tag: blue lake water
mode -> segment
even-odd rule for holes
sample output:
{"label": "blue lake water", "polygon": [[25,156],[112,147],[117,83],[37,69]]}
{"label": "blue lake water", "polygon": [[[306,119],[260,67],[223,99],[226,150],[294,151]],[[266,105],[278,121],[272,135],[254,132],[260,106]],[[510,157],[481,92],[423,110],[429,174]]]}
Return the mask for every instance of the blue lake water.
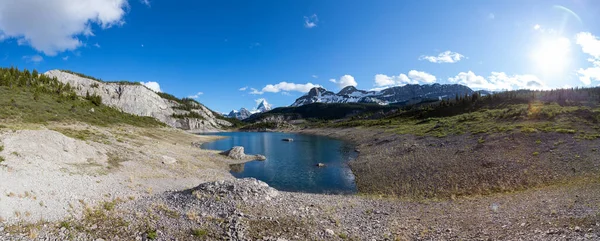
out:
{"label": "blue lake water", "polygon": [[[357,155],[352,145],[343,141],[322,136],[267,132],[225,132],[209,134],[229,137],[217,141],[203,144],[201,148],[215,150],[227,150],[235,146],[244,146],[246,154],[261,154],[267,157],[267,161],[254,161],[232,166],[231,174],[238,178],[252,177],[263,181],[278,190],[299,192],[344,194],[356,192],[354,177],[348,165],[348,161],[355,159]],[[292,142],[281,141],[285,138],[293,138]],[[317,167],[317,163],[324,163],[326,167]]]}

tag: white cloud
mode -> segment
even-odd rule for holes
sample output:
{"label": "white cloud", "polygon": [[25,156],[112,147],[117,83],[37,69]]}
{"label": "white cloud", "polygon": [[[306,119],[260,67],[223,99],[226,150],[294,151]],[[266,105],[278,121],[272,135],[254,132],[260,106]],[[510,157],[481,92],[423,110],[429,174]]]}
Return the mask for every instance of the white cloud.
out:
{"label": "white cloud", "polygon": [[541,28],[542,27],[538,24],[535,24],[533,28],[535,29],[533,30],[540,30]]}
{"label": "white cloud", "polygon": [[262,92],[266,92],[277,93],[281,91],[286,91],[307,92],[311,89],[315,87],[321,87],[320,85],[316,85],[311,83],[301,84],[291,83],[285,82],[281,82],[279,83],[274,85],[270,84],[265,86],[262,90]]}
{"label": "white cloud", "polygon": [[459,61],[463,58],[466,58],[463,55],[455,52],[450,51],[446,51],[441,53],[437,56],[422,56],[418,59],[422,60],[426,60],[433,63],[455,63]]}
{"label": "white cloud", "polygon": [[248,88],[248,86],[244,86],[246,87],[239,88],[239,91],[246,91]]}
{"label": "white cloud", "polygon": [[305,22],[304,25],[307,28],[312,28],[316,27],[319,20],[316,14],[314,14],[309,17],[305,16],[304,17]]}
{"label": "white cloud", "polygon": [[311,83],[301,84],[291,83],[285,82],[281,82],[277,84],[269,84],[264,87],[259,91],[259,90],[254,88],[250,88],[251,92],[249,94],[257,95],[261,95],[267,92],[273,93],[286,92],[294,91],[299,92],[307,92],[311,89],[315,87],[321,87],[320,85],[316,85]]}
{"label": "white cloud", "polygon": [[319,77],[317,75],[313,75],[310,77],[317,79]]}
{"label": "white cloud", "polygon": [[248,94],[257,95],[261,95],[265,93],[262,91],[260,91],[254,88],[250,88],[251,90],[252,91]]}
{"label": "white cloud", "polygon": [[461,72],[456,76],[448,79],[450,82],[468,86],[469,87],[477,90],[482,89],[495,91],[498,90],[530,89],[548,89],[544,82],[540,80],[537,76],[531,75],[514,75],[510,76],[503,72],[492,72],[490,76],[487,78],[477,75],[471,71],[466,72]]}
{"label": "white cloud", "polygon": [[345,75],[339,78],[341,79],[338,80],[334,79],[330,79],[329,81],[336,84],[340,89],[345,87],[348,86],[356,86],[358,85],[353,76],[349,75]]}
{"label": "white cloud", "polygon": [[576,35],[576,43],[582,47],[582,51],[587,54],[591,55],[592,57],[596,59],[600,59],[600,39],[597,37],[588,32],[581,32]]}
{"label": "white cloud", "polygon": [[493,13],[489,13],[488,16],[488,18],[492,20],[495,19],[495,14]]}
{"label": "white cloud", "polygon": [[196,94],[188,96],[188,98],[194,99],[198,99],[198,98],[205,93],[202,92],[197,92]]}
{"label": "white cloud", "polygon": [[141,3],[149,7],[151,6],[151,4],[149,0],[140,0]]}
{"label": "white cloud", "polygon": [[401,74],[397,76],[388,76],[383,74],[379,74],[375,75],[375,87],[386,87],[399,86],[409,84],[430,84],[436,82],[436,77],[428,73],[420,71],[412,70],[408,72],[408,75],[404,74]]}
{"label": "white cloud", "polygon": [[420,71],[412,70],[410,72],[409,70],[408,77],[412,80],[421,83],[431,84],[436,82],[436,77],[428,73]]}
{"label": "white cloud", "polygon": [[139,82],[143,85],[152,90],[156,92],[162,92],[160,88],[160,87],[159,83],[150,81],[148,82]]}
{"label": "white cloud", "polygon": [[94,47],[98,48],[102,48],[101,47],[97,42],[96,44],[95,42]]}
{"label": "white cloud", "polygon": [[600,39],[588,32],[581,32],[576,35],[576,43],[581,46],[583,52],[591,56],[588,60],[592,65],[592,67],[584,68],[586,69],[581,68],[577,71],[580,81],[587,85],[591,85],[593,80],[600,81]]}
{"label": "white cloud", "polygon": [[36,63],[42,62],[44,60],[42,56],[38,55],[34,55],[32,56],[23,56],[22,59],[23,59],[27,62],[31,62]]}
{"label": "white cloud", "polygon": [[62,58],[65,62],[66,61],[69,59],[69,56],[66,56]]}
{"label": "white cloud", "polygon": [[19,44],[27,44],[49,56],[53,56],[60,52],[68,50],[74,50],[81,46],[82,42],[78,39],[79,35],[93,36],[92,26],[97,24],[103,29],[109,28],[115,25],[120,25],[124,23],[123,18],[128,7],[127,0],[17,0],[2,0],[0,4],[0,33],[8,38],[15,38]]}
{"label": "white cloud", "polygon": [[596,65],[596,67],[591,67],[584,69],[582,68],[577,71],[580,81],[584,83],[586,85],[590,85],[592,84],[592,80],[600,81],[600,65]]}

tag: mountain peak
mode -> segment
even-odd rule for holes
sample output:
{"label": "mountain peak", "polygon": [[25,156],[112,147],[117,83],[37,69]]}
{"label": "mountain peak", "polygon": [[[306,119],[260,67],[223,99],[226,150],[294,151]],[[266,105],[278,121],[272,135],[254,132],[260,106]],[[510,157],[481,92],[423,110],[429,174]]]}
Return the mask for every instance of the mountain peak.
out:
{"label": "mountain peak", "polygon": [[348,95],[358,90],[355,86],[347,86],[345,87],[341,90],[340,91],[338,94],[339,95]]}
{"label": "mountain peak", "polygon": [[261,112],[266,112],[272,109],[272,105],[271,105],[264,99],[262,99],[259,103],[256,109]]}

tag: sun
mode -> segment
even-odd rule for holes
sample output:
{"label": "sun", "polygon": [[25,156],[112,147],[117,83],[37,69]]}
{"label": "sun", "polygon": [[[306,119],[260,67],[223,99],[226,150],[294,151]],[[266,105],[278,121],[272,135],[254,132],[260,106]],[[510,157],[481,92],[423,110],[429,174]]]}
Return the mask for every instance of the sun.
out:
{"label": "sun", "polygon": [[571,44],[569,39],[562,37],[558,37],[560,38],[546,39],[542,40],[534,49],[532,53],[532,59],[535,65],[538,70],[545,74],[554,74],[563,73],[570,64],[571,60],[570,46]]}

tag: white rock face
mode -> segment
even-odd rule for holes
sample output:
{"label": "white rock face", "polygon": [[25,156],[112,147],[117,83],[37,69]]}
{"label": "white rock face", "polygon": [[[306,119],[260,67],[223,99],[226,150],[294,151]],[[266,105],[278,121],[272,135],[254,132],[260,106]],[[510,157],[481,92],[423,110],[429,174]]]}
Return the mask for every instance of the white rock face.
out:
{"label": "white rock face", "polygon": [[202,116],[204,120],[193,118],[174,118],[172,114],[184,114],[189,113],[188,111],[173,109],[179,105],[177,102],[169,100],[163,98],[153,91],[142,85],[128,85],[116,83],[105,83],[57,70],[52,70],[45,73],[48,77],[56,77],[60,82],[70,84],[79,96],[86,96],[87,93],[101,96],[103,104],[116,108],[124,112],[140,116],[146,116],[153,117],[170,126],[186,130],[196,130],[203,131],[218,130],[225,126],[233,125],[225,120],[217,119],[209,109],[201,105],[192,110]]}

